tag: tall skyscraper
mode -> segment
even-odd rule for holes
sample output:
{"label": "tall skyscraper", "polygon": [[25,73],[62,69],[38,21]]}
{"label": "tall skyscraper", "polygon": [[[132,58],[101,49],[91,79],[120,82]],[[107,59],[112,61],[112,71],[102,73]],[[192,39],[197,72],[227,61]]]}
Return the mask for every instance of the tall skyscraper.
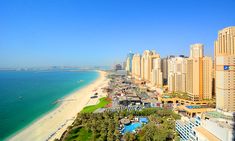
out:
{"label": "tall skyscraper", "polygon": [[168,57],[164,58],[162,58],[161,61],[161,69],[163,77],[163,85],[166,85],[168,80]]}
{"label": "tall skyscraper", "polygon": [[203,64],[202,65],[203,71],[202,76],[203,74],[202,79],[203,77],[202,82],[203,85],[202,86],[203,99],[212,99],[212,92],[213,84],[213,80],[212,59],[211,57],[203,57],[202,62]]}
{"label": "tall skyscraper", "polygon": [[141,67],[141,78],[147,82],[150,82],[151,72],[151,62],[152,64],[151,60],[151,56],[155,55],[155,51],[145,50],[142,56],[141,61],[142,66]]}
{"label": "tall skyscraper", "polygon": [[193,100],[211,99],[212,97],[212,59],[209,57],[204,57],[204,45],[202,44],[192,44],[190,50],[190,56],[187,60],[187,66],[186,85],[186,91],[192,99]]}
{"label": "tall skyscraper", "polygon": [[134,54],[130,52],[127,56],[126,63],[126,71],[131,73],[132,71],[132,62],[133,56]]}
{"label": "tall skyscraper", "polygon": [[228,27],[223,29],[218,32],[218,37],[214,44],[215,68],[215,75],[216,79],[215,80],[216,104],[216,108],[222,110],[226,111],[235,112],[235,26],[231,26],[233,27]]}
{"label": "tall skyscraper", "polygon": [[168,87],[169,91],[173,92],[175,91],[186,92],[186,59],[188,58],[182,57],[172,57],[168,59]]}
{"label": "tall skyscraper", "polygon": [[156,54],[151,57],[151,62],[150,66],[151,64],[150,70],[151,68],[151,76],[150,80],[153,86],[160,87],[162,87],[162,78],[161,63],[161,59],[159,54]]}
{"label": "tall skyscraper", "polygon": [[139,54],[134,54],[132,61],[132,77],[134,77],[134,78],[139,80],[141,77],[141,55]]}
{"label": "tall skyscraper", "polygon": [[128,57],[127,56],[126,62],[126,66],[125,70],[128,72],[130,72],[131,68],[130,64],[131,62],[130,58]]}
{"label": "tall skyscraper", "polygon": [[194,44],[190,46],[190,56],[188,60],[187,61],[187,81],[186,90],[190,97],[194,100],[196,100],[203,99],[202,90],[202,63],[203,51],[204,45],[202,44]]}
{"label": "tall skyscraper", "polygon": [[141,79],[145,81],[149,84],[152,84],[154,86],[161,87],[162,85],[162,77],[161,66],[161,62],[160,55],[155,52],[156,51],[145,50],[142,56],[141,61]]}

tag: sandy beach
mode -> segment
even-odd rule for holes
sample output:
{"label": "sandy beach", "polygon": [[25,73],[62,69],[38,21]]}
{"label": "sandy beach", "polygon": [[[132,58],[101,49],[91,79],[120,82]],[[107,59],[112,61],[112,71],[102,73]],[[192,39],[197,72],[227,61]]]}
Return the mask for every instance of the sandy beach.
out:
{"label": "sandy beach", "polygon": [[[36,121],[31,125],[24,129],[14,136],[9,139],[9,140],[14,141],[38,141],[53,140],[56,138],[60,138],[63,133],[69,125],[71,125],[75,118],[78,112],[80,111],[86,106],[97,104],[99,101],[98,99],[102,97],[106,96],[106,93],[101,92],[103,91],[100,89],[108,85],[108,81],[105,76],[106,76],[106,72],[102,71],[99,71],[100,76],[94,82],[75,92],[64,98],[60,106],[46,115]],[[98,94],[99,98],[91,99],[90,100],[90,96],[91,96],[95,93],[94,91],[95,89]]]}

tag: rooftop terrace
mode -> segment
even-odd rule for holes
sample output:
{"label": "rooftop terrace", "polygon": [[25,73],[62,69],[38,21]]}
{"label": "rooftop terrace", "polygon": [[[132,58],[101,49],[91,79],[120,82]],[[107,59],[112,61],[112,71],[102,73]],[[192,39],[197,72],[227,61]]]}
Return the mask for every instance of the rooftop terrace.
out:
{"label": "rooftop terrace", "polygon": [[210,112],[205,112],[204,115],[209,118],[220,118],[233,121],[234,119],[234,118],[231,114],[231,116],[223,114],[223,113],[216,111],[208,111]]}

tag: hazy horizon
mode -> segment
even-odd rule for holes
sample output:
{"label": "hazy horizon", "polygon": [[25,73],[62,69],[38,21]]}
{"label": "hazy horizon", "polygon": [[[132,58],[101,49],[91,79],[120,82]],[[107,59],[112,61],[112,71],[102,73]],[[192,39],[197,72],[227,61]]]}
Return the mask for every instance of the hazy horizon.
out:
{"label": "hazy horizon", "polygon": [[147,49],[156,50],[163,57],[170,55],[189,55],[189,45],[196,43],[203,43],[205,46],[205,55],[213,56],[214,41],[217,37],[218,31],[226,27],[235,25],[235,15],[230,13],[235,13],[235,1],[230,0],[220,1],[205,1],[201,0],[195,1],[182,0],[174,1],[155,1],[133,0],[120,0],[116,1],[104,0],[100,1],[84,0],[80,1],[72,0],[25,0],[21,1],[15,0],[1,0],[0,5],[0,68],[33,67],[58,66],[110,66],[116,63],[120,63],[125,60],[126,54],[130,51],[140,53]]}

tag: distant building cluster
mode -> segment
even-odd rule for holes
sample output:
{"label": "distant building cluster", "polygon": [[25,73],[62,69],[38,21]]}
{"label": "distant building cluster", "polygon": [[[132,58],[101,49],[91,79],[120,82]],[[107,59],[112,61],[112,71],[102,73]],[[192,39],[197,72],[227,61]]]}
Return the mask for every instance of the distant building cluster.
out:
{"label": "distant building cluster", "polygon": [[158,87],[162,87],[163,83],[161,65],[161,59],[159,54],[154,51],[146,50],[145,50],[143,54],[144,55],[136,54],[134,56],[132,62],[132,71],[131,73],[133,78],[144,81],[148,84],[154,86]]}
{"label": "distant building cluster", "polygon": [[[187,92],[192,100],[212,99],[212,80],[213,82],[212,73],[213,68],[212,61],[211,57],[204,56],[204,44],[192,44],[190,50],[190,57],[186,57],[182,55],[176,57],[172,56],[165,58],[161,59],[159,54],[154,51],[146,50],[144,51],[143,55],[137,54],[132,55],[127,58],[126,65],[126,71],[130,72],[133,78],[144,81],[151,86],[161,88],[164,84],[164,83],[168,85],[169,92]],[[129,61],[131,57],[132,61]]]}
{"label": "distant building cluster", "polygon": [[[229,27],[222,30],[218,34],[218,38],[215,42],[214,53],[214,64],[212,57],[204,56],[204,45],[199,43],[191,45],[189,57],[183,55],[177,56],[169,56],[165,58],[160,58],[160,54],[153,50],[145,50],[142,55],[137,53],[135,54],[129,53],[125,62],[125,69],[134,79],[144,81],[147,85],[156,87],[161,88],[165,85],[167,86],[169,92],[184,92],[188,94],[192,100],[196,101],[203,100],[209,100],[213,98],[213,92],[215,92],[217,101],[217,109],[234,112],[235,110],[235,52],[235,27]],[[215,83],[212,81],[215,80]]]}
{"label": "distant building cluster", "polygon": [[[190,51],[189,58],[183,55],[177,56],[169,56],[165,58],[161,58],[160,55],[153,50],[146,50],[141,54],[128,54],[125,64],[125,69],[134,81],[139,81],[147,86],[157,88],[163,90],[159,97],[162,97],[162,101],[175,101],[179,108],[183,97],[187,98],[186,104],[195,103],[202,105],[199,109],[196,104],[189,108],[186,108],[190,114],[190,116],[186,115],[183,119],[176,122],[176,129],[179,133],[182,140],[233,140],[233,134],[235,111],[235,26],[222,29],[218,32],[218,36],[214,44],[214,59],[208,56],[204,56],[204,45],[200,43],[192,44],[190,47]],[[210,104],[210,102],[215,102],[215,109],[207,109],[202,103]],[[164,94],[168,94],[168,98],[163,96]],[[198,116],[199,113],[202,116]],[[185,109],[181,111],[185,111]]]}

